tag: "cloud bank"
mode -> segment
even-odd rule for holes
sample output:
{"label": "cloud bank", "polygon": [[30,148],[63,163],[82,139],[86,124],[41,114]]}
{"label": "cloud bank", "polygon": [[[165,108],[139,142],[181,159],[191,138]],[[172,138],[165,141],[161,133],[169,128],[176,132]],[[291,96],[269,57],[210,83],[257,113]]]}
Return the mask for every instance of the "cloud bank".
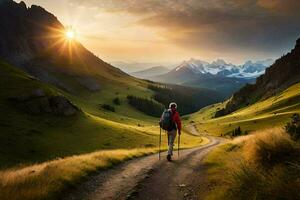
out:
{"label": "cloud bank", "polygon": [[157,28],[160,36],[171,42],[182,47],[192,49],[207,49],[208,51],[255,52],[264,52],[264,51],[277,53],[289,48],[294,44],[296,38],[300,36],[300,1],[296,0],[90,0],[88,1],[78,0],[73,1],[81,5],[97,7],[100,11],[124,13],[135,16],[137,20],[133,23],[144,26]]}

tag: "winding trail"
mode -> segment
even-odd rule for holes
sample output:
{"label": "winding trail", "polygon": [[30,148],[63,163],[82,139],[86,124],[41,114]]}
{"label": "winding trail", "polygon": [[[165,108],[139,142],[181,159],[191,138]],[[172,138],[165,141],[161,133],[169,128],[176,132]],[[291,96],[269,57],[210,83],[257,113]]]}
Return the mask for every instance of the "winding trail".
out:
{"label": "winding trail", "polygon": [[111,199],[115,200],[130,199],[153,200],[199,199],[199,190],[201,194],[201,186],[204,186],[205,174],[201,173],[203,170],[202,160],[207,153],[218,145],[222,140],[221,138],[209,137],[210,143],[203,146],[191,149],[182,150],[178,158],[176,153],[172,162],[165,161],[165,153],[162,154],[162,158],[159,162],[157,154],[131,160],[115,167],[101,172],[97,175],[92,177],[84,183],[69,191],[67,195],[62,198],[64,200],[104,200]]}

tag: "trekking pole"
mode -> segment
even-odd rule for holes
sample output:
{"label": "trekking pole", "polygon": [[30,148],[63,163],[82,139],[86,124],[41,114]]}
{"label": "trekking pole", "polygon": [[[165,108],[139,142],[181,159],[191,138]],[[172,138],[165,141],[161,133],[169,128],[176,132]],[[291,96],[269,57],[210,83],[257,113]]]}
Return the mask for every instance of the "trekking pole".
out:
{"label": "trekking pole", "polygon": [[178,136],[178,157],[179,157],[180,143],[180,133]]}
{"label": "trekking pole", "polygon": [[161,149],[161,128],[160,126],[160,130],[159,141],[159,161],[161,157],[161,155],[160,157]]}

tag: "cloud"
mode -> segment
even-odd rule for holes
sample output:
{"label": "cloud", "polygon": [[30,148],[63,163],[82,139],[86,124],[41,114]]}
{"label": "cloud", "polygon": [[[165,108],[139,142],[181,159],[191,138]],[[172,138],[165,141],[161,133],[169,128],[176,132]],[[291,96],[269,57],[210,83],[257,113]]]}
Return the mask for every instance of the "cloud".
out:
{"label": "cloud", "polygon": [[215,51],[247,51],[251,52],[260,51],[279,52],[291,46],[294,42],[296,38],[300,36],[300,1],[296,0],[195,0],[97,0],[83,1],[77,0],[77,3],[84,3],[91,6],[97,6],[100,10],[110,12],[118,12],[136,16],[138,25],[157,28],[160,30],[159,34],[167,40],[185,48],[204,49]]}

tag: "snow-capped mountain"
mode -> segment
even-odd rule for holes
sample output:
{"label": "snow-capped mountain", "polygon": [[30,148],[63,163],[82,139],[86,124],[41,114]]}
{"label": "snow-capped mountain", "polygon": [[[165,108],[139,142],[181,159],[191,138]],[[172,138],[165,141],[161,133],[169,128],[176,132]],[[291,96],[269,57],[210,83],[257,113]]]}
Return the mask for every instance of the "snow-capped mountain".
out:
{"label": "snow-capped mountain", "polygon": [[201,60],[193,59],[193,58],[187,61],[184,61],[178,66],[169,72],[158,76],[150,77],[151,80],[156,81],[175,84],[179,84],[202,88],[213,89],[224,94],[225,97],[229,97],[232,93],[236,91],[247,83],[253,83],[257,77],[264,73],[266,68],[270,66],[273,62],[273,60],[269,59],[261,61],[255,61],[257,62],[249,61],[246,62],[242,65],[235,65],[231,63],[228,63],[222,59],[218,59],[212,62],[208,62]]}
{"label": "snow-capped mountain", "polygon": [[231,63],[228,63],[221,59],[219,59],[210,63],[208,62],[191,58],[191,59],[187,61],[183,61],[180,65],[173,70],[174,71],[178,72],[184,70],[186,71],[188,69],[194,73],[197,74],[208,74],[227,77],[243,78],[247,79],[248,78],[255,78],[264,73],[265,69],[270,66],[273,62],[273,60],[269,59],[261,61],[254,62],[250,61],[245,62],[245,64],[241,65],[235,65]]}

